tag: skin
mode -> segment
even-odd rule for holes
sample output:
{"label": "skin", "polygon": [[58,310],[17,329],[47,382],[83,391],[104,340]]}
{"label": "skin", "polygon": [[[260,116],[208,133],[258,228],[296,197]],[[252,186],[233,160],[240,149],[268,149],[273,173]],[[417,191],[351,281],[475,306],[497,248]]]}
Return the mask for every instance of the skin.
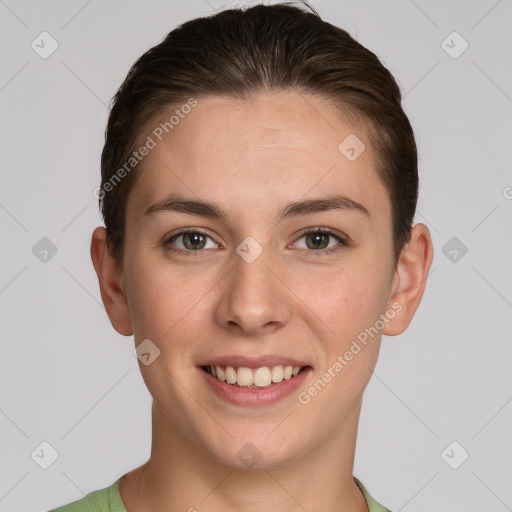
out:
{"label": "skin", "polygon": [[[104,228],[98,227],[92,235],[91,252],[106,310],[115,329],[123,335],[134,335],[136,345],[148,338],[162,351],[151,365],[138,364],[152,398],[153,439],[151,457],[145,464],[122,477],[119,492],[128,512],[156,510],[260,511],[363,512],[369,509],[352,476],[357,430],[362,397],[376,363],[382,335],[398,335],[407,328],[421,300],[433,255],[431,238],[426,225],[416,224],[396,266],[393,260],[391,209],[388,194],[378,177],[364,125],[350,126],[325,99],[289,91],[260,95],[249,101],[215,97],[198,98],[198,104],[144,159],[142,173],[127,201],[124,263],[120,269],[107,248]],[[286,355],[308,363],[313,369],[300,389],[275,404],[255,407],[233,405],[216,395],[195,368],[201,361],[223,355],[259,356],[270,354]],[[402,309],[308,404],[298,403],[297,393],[306,390],[349,348],[358,335],[396,304]],[[339,193],[363,205],[370,215],[350,210],[323,211],[277,221],[278,210],[293,201],[328,197]],[[225,220],[167,210],[145,215],[146,209],[173,191],[191,199],[214,202],[228,213]],[[163,243],[184,227],[207,231],[206,247],[186,255],[172,253]],[[302,229],[326,227],[351,241],[344,247],[334,236],[319,241],[340,250],[321,254]],[[351,133],[367,144],[365,152],[350,162],[337,147]],[[249,235],[262,247],[262,254],[249,264],[237,254],[236,247]],[[249,469],[236,454],[249,441],[262,453],[258,463]],[[186,251],[184,236],[176,238],[172,246]]]}

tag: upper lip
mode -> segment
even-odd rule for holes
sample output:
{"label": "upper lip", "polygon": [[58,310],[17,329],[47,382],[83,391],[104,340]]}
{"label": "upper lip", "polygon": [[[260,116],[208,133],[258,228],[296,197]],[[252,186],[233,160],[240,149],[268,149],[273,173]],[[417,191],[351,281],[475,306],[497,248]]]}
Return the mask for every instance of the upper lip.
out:
{"label": "upper lip", "polygon": [[265,356],[256,357],[238,356],[222,356],[208,360],[198,364],[198,366],[224,366],[245,367],[253,369],[261,367],[270,367],[282,365],[285,366],[296,366],[303,367],[310,366],[306,363],[292,358],[274,355],[269,355]]}

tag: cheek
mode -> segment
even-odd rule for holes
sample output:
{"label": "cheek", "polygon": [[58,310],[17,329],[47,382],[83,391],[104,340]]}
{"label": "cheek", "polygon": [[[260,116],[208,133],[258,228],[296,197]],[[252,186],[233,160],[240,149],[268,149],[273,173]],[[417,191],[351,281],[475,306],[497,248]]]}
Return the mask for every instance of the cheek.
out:
{"label": "cheek", "polygon": [[383,270],[374,262],[334,268],[327,273],[324,269],[317,274],[313,272],[306,275],[297,283],[299,287],[297,295],[302,299],[305,305],[321,319],[334,339],[344,340],[348,337],[357,335],[360,330],[374,323],[387,304],[388,288],[388,279]]}
{"label": "cheek", "polygon": [[181,330],[186,323],[189,316],[193,316],[205,298],[210,287],[201,273],[196,270],[190,271],[185,266],[173,265],[168,264],[164,258],[155,258],[149,250],[146,254],[142,251],[138,254],[133,252],[131,257],[126,260],[127,292],[135,340],[141,340],[147,338],[154,340],[157,345]]}
{"label": "cheek", "polygon": [[325,276],[320,280],[311,275],[302,282],[301,297],[305,297],[302,315],[306,318],[313,338],[317,340],[316,351],[319,364],[315,381],[310,388],[303,390],[306,396],[322,414],[326,425],[334,425],[339,421],[339,410],[352,410],[357,404],[370,379],[378,358],[381,337],[380,330],[375,327],[386,306],[386,298],[387,284],[383,274],[379,274],[374,266],[343,271],[339,269],[331,275]]}
{"label": "cheek", "polygon": [[332,389],[344,389],[343,393],[337,397],[341,402],[355,400],[368,381],[378,358],[381,336],[378,322],[387,305],[388,287],[388,275],[374,260],[371,265],[368,260],[363,264],[337,269],[328,275],[318,276],[310,275],[302,281],[300,296],[305,298],[303,315],[307,315],[313,335],[320,343],[318,354],[322,372],[328,371],[337,376],[331,380],[336,381]]}

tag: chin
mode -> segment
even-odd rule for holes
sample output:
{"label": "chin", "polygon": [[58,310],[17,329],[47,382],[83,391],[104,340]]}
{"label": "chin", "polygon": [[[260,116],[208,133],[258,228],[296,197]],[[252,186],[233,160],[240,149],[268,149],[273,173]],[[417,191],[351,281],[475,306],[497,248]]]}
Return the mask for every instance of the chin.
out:
{"label": "chin", "polygon": [[215,459],[223,465],[237,469],[268,469],[281,466],[292,462],[297,458],[300,448],[305,449],[300,439],[296,439],[284,429],[278,436],[276,426],[263,425],[260,435],[255,433],[254,423],[247,435],[241,435],[230,438],[224,442],[218,443],[209,451]]}

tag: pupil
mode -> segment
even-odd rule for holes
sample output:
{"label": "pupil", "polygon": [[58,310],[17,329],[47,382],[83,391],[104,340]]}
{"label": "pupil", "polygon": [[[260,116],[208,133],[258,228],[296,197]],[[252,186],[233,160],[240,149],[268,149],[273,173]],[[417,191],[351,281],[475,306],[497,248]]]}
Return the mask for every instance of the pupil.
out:
{"label": "pupil", "polygon": [[[196,249],[204,247],[204,242],[202,246],[201,243],[205,241],[200,239],[204,238],[203,234],[198,233],[188,233],[184,238],[184,245],[189,249],[195,250]],[[198,243],[199,241],[199,245],[195,245]]]}
{"label": "pupil", "polygon": [[322,238],[323,238],[325,243],[325,240],[328,236],[327,234],[323,233],[315,233],[310,236],[312,236],[313,248],[323,248],[328,244],[322,243]]}

